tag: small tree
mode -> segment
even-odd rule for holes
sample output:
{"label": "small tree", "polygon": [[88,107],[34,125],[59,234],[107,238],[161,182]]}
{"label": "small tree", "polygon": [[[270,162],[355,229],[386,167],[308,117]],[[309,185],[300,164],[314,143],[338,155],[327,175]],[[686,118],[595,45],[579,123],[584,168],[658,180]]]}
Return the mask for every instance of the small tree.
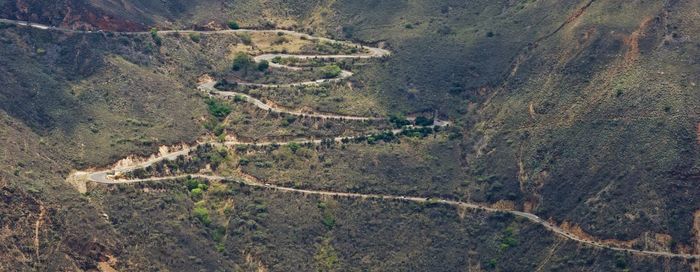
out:
{"label": "small tree", "polygon": [[246,71],[254,64],[254,60],[248,55],[244,53],[238,53],[235,57],[233,62],[232,69],[235,71]]}
{"label": "small tree", "polygon": [[228,27],[231,29],[236,30],[240,28],[239,24],[234,20],[229,20],[227,23]]}
{"label": "small tree", "polygon": [[269,66],[269,62],[266,60],[262,60],[258,63],[257,68],[260,71],[264,71],[268,70]]}

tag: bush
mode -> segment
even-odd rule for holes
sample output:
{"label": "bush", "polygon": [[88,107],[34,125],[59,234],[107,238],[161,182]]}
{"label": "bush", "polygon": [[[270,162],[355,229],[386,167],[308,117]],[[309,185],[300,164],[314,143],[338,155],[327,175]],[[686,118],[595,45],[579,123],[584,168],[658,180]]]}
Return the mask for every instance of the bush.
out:
{"label": "bush", "polygon": [[422,117],[424,116],[420,116],[415,119],[415,124],[418,126],[430,126],[434,124],[434,120],[430,118]]}
{"label": "bush", "polygon": [[405,118],[401,116],[396,115],[393,115],[389,116],[389,122],[393,124],[395,128],[401,128],[403,127],[411,124],[411,122]]}
{"label": "bush", "polygon": [[158,32],[156,28],[152,28],[150,31],[151,36],[154,41],[156,45],[160,46],[162,43],[162,39],[158,34]]}
{"label": "bush", "polygon": [[235,21],[233,20],[229,20],[227,23],[228,27],[231,29],[236,30],[240,28],[239,24]]}
{"label": "bush", "polygon": [[263,60],[259,62],[257,66],[257,70],[261,71],[265,71],[268,70],[269,66],[269,62],[267,60]]}
{"label": "bush", "polygon": [[199,182],[195,179],[188,179],[186,183],[186,184],[188,191],[190,191],[199,187]]}
{"label": "bush", "polygon": [[232,110],[229,106],[218,101],[214,99],[209,99],[205,102],[207,103],[210,114],[220,119],[224,118],[230,114]]}
{"label": "bush", "polygon": [[335,78],[339,76],[342,72],[342,69],[337,65],[329,65],[321,68],[321,73],[324,79],[325,78]]}
{"label": "bush", "polygon": [[233,63],[232,68],[234,71],[238,71],[242,70],[246,71],[247,70],[255,63],[253,59],[248,55],[244,53],[238,53],[235,57]]}
{"label": "bush", "polygon": [[288,144],[289,149],[294,153],[296,153],[301,147],[301,145],[297,143],[293,142],[292,142]]}
{"label": "bush", "polygon": [[252,38],[250,34],[246,33],[242,33],[239,35],[238,36],[245,45],[251,45],[252,43]]}
{"label": "bush", "polygon": [[201,40],[201,34],[197,33],[191,33],[189,36],[192,41],[196,43],[199,43]]}
{"label": "bush", "polygon": [[279,36],[275,38],[272,43],[274,45],[278,45],[286,43],[290,42],[289,41],[289,40],[283,36]]}
{"label": "bush", "polygon": [[207,225],[207,226],[211,224],[211,219],[209,218],[209,214],[206,208],[202,207],[197,207],[195,208],[194,208],[193,212],[196,218],[205,225]]}
{"label": "bush", "polygon": [[192,190],[191,191],[191,197],[196,200],[201,199],[201,198],[203,195],[203,190],[200,188],[196,188]]}
{"label": "bush", "polygon": [[322,220],[323,225],[329,230],[331,230],[335,227],[336,223],[335,218],[329,213],[324,213]]}

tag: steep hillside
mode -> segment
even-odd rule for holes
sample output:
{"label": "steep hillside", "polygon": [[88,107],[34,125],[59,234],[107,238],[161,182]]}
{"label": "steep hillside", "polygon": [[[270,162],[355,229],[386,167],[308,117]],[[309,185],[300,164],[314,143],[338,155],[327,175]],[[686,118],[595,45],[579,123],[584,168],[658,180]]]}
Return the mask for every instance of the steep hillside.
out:
{"label": "steep hillside", "polygon": [[[0,270],[43,271],[57,269],[140,271],[353,271],[357,270],[522,271],[698,271],[700,248],[700,138],[699,54],[700,6],[697,0],[641,1],[584,0],[472,1],[362,0],[333,1],[245,0],[241,1],[65,0],[54,1],[0,0],[0,18],[29,21],[67,29],[104,31],[87,33],[35,28],[0,22],[0,138],[5,143],[0,150]],[[134,171],[108,166],[120,160],[125,165],[160,152],[160,157],[197,141],[214,144],[207,154],[192,154]],[[316,37],[277,30],[266,32],[152,32],[148,30],[218,30],[234,27],[296,30]],[[107,168],[117,184],[75,177]],[[445,204],[450,199],[493,209],[464,209]],[[331,197],[317,192],[347,192],[366,197]],[[162,178],[133,183],[128,179],[150,175]],[[351,45],[322,40],[318,36],[356,42]],[[234,182],[242,178],[259,182],[258,187]],[[264,62],[254,57],[265,54],[280,55]],[[426,197],[426,201],[403,201],[407,197]],[[517,212],[543,219],[531,221]],[[319,84],[297,84],[319,78]]]}

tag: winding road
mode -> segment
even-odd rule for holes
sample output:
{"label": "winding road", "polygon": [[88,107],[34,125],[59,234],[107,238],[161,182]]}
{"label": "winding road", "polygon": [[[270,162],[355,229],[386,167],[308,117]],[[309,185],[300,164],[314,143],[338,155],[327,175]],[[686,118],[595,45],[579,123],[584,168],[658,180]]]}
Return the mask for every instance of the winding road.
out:
{"label": "winding road", "polygon": [[[443,199],[414,196],[405,196],[374,194],[368,194],[298,189],[279,186],[261,182],[256,178],[244,174],[239,177],[228,177],[196,174],[142,179],[114,179],[113,172],[126,172],[147,167],[164,160],[173,160],[182,155],[186,155],[203,142],[192,147],[187,147],[177,151],[169,152],[155,156],[143,162],[130,166],[116,166],[107,170],[88,172],[82,172],[86,180],[103,184],[123,184],[171,180],[189,176],[197,178],[216,180],[233,180],[250,186],[284,192],[351,198],[402,201],[420,203],[435,203],[495,213],[506,213],[529,220],[564,238],[594,247],[642,255],[687,259],[692,260],[700,259],[700,255],[632,249],[615,246],[577,236],[533,214],[519,211],[489,207],[482,204]],[[270,105],[243,93],[220,91],[215,88],[216,82],[207,82],[199,85],[200,90],[225,97],[240,96],[261,109],[275,112],[329,119],[361,120],[379,120],[384,118],[378,118],[340,115],[316,113],[305,113]],[[351,58],[374,58],[389,55],[389,51],[380,48],[362,47],[369,53],[349,55],[311,55],[265,54],[254,57],[256,61],[265,60],[270,61],[276,57],[315,58],[328,59]],[[306,34],[284,30],[254,30],[240,29],[237,30],[199,31],[189,30],[177,30],[157,31],[162,34],[179,33],[189,33],[214,34],[256,32],[282,32],[286,34],[355,46],[351,43],[323,38],[312,37]],[[82,30],[76,30],[44,25],[23,21],[0,19],[0,23],[11,24],[45,30],[61,31],[70,33],[93,34],[105,33],[104,31]],[[268,84],[238,83],[242,85],[276,88],[280,87],[317,84],[345,79],[353,74],[344,70],[338,78],[286,84]],[[278,142],[249,143],[232,141],[221,143],[212,142],[208,143],[217,146],[253,145],[263,146],[277,144],[281,146],[292,142]],[[274,67],[295,70],[300,68],[270,63]],[[150,32],[111,32],[121,34],[150,34]],[[323,141],[310,139],[298,143],[320,143]],[[443,121],[437,121],[435,126],[445,126],[451,123]],[[332,139],[337,142],[350,137],[338,137]],[[395,129],[394,134],[401,131]]]}
{"label": "winding road", "polygon": [[309,112],[285,108],[274,104],[268,104],[247,94],[231,91],[222,91],[215,88],[216,82],[212,81],[213,82],[207,82],[199,85],[198,89],[209,94],[221,97],[239,97],[265,111],[269,111],[277,113],[282,113],[297,116],[309,117],[323,119],[349,120],[356,121],[369,121],[384,120],[387,118],[375,117],[368,117],[345,115],[333,114],[329,113]]}
{"label": "winding road", "polygon": [[[243,93],[231,91],[222,91],[215,88],[217,82],[211,81],[198,84],[198,89],[207,93],[223,97],[231,97],[238,96],[253,104],[263,110],[299,116],[326,119],[349,120],[361,121],[380,120],[386,119],[379,117],[366,117],[313,112],[306,112],[284,108],[277,105],[264,103],[260,100]],[[293,57],[299,59],[359,59],[380,58],[391,54],[389,50],[373,47],[361,46],[362,52],[356,54],[314,55],[292,54],[264,54],[253,57],[255,61],[268,60],[271,67],[293,70],[299,70],[302,68],[278,64],[271,62],[275,57],[287,58]],[[308,34],[285,30],[273,30],[230,29],[226,30],[199,31],[193,30],[168,30],[158,31],[159,34],[173,34],[177,33],[186,34],[190,33],[207,34],[259,33],[284,33],[288,35],[343,45],[351,47],[358,47],[359,45],[353,43],[320,37],[314,37]],[[284,84],[265,84],[241,82],[237,82],[238,85],[245,86],[273,88],[314,85],[341,81],[353,75],[351,71],[343,70],[337,78],[315,80]],[[45,25],[24,21],[0,19],[0,23],[10,24],[46,30],[80,34],[103,34],[107,32],[99,30],[77,30]],[[130,35],[150,35],[152,32],[111,32],[110,33]]]}
{"label": "winding road", "polygon": [[232,177],[196,174],[142,179],[123,179],[125,180],[114,179],[106,174],[106,172],[99,172],[89,175],[89,180],[95,182],[105,184],[124,184],[171,180],[189,177],[212,180],[229,180],[241,183],[253,187],[269,189],[281,192],[298,193],[314,195],[351,198],[364,199],[371,199],[383,201],[389,200],[413,202],[418,203],[431,203],[440,204],[494,213],[507,213],[519,217],[524,218],[534,223],[542,226],[546,229],[567,239],[588,245],[593,247],[642,255],[695,260],[700,259],[700,255],[696,254],[685,254],[660,251],[640,250],[608,245],[603,242],[591,240],[580,237],[557,226],[545,220],[534,214],[519,211],[489,207],[482,204],[443,199],[414,196],[404,196],[377,194],[369,194],[299,189],[279,186],[267,183],[260,182],[258,179],[248,175],[243,175],[236,177]]}
{"label": "winding road", "polygon": [[[269,189],[281,192],[285,192],[348,198],[403,201],[419,203],[435,203],[470,209],[496,213],[506,213],[529,220],[564,238],[598,248],[643,255],[694,260],[700,259],[700,255],[694,254],[675,253],[662,251],[640,250],[616,246],[578,236],[561,228],[534,214],[520,211],[490,207],[483,204],[444,199],[415,196],[405,196],[378,194],[369,194],[315,190],[309,190],[284,187],[262,182],[255,177],[242,173],[238,176],[225,176],[194,174],[138,179],[117,179],[112,174],[116,172],[125,172],[147,167],[164,160],[173,160],[182,155],[186,155],[199,145],[194,146],[156,156],[136,165],[125,167],[116,167],[106,170],[88,173],[85,178],[90,181],[102,184],[126,184],[172,180],[190,177],[213,180],[230,180],[254,187]],[[293,142],[272,142],[250,143],[234,141],[229,141],[222,143],[208,143],[217,146],[253,145],[258,146],[281,145],[287,145]],[[321,143],[323,140],[306,140],[304,141],[297,141],[294,143]],[[351,139],[357,137],[335,137],[334,141],[339,142],[346,138]],[[449,122],[441,122],[445,125],[449,125]],[[398,134],[401,130],[394,130]]]}
{"label": "winding road", "polygon": [[[181,156],[186,156],[192,151],[196,150],[199,146],[207,144],[218,147],[253,146],[268,146],[277,145],[282,146],[289,145],[293,143],[300,144],[320,144],[329,140],[339,144],[344,140],[353,140],[358,138],[372,136],[371,135],[340,137],[321,139],[309,139],[294,141],[279,142],[275,141],[255,142],[231,141],[220,142],[210,141],[198,143],[192,146],[187,146],[179,150],[175,151],[162,152],[147,159],[142,162],[127,166],[122,166],[118,165],[106,170],[86,173],[88,180],[100,183],[108,184],[115,183],[122,183],[122,181],[117,182],[109,175],[119,172],[123,173],[148,167],[165,160],[174,160]],[[423,128],[449,127],[452,123],[448,121],[436,120],[433,126],[407,126],[405,129]],[[172,178],[164,177],[166,178],[155,178],[130,180],[129,183],[149,181],[160,180],[167,180]],[[402,129],[396,129],[389,131],[396,136],[403,131],[403,127]]]}

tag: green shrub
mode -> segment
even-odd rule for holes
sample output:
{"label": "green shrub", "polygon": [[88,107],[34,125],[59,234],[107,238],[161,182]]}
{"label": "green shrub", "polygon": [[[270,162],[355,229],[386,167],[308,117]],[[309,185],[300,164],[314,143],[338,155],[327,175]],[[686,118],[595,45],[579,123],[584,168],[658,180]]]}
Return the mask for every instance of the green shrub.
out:
{"label": "green shrub", "polygon": [[323,215],[322,221],[323,225],[328,229],[331,230],[335,227],[336,222],[334,217],[331,214],[327,213]]}
{"label": "green shrub", "polygon": [[269,62],[266,60],[261,60],[257,65],[257,70],[261,71],[265,71],[268,70],[269,66]]}
{"label": "green shrub", "polygon": [[342,70],[339,66],[334,64],[335,65],[330,65],[322,67],[321,69],[321,73],[323,78],[335,78],[339,76],[342,72]]}
{"label": "green shrub", "polygon": [[186,185],[189,192],[190,191],[199,187],[199,181],[195,179],[189,179],[186,181]]}
{"label": "green shrub", "polygon": [[162,43],[162,39],[158,34],[158,32],[156,28],[152,28],[150,31],[151,36],[154,41],[156,45],[160,46]]}
{"label": "green shrub", "polygon": [[195,207],[193,211],[195,217],[201,222],[205,225],[209,226],[211,224],[211,220],[209,216],[209,213],[207,209],[203,207]]}
{"label": "green shrub", "polygon": [[197,33],[191,33],[189,36],[192,41],[196,43],[199,43],[201,40],[201,34]]}
{"label": "green shrub", "polygon": [[389,122],[393,124],[395,128],[401,128],[403,127],[411,124],[411,122],[402,116],[396,115],[390,115],[389,118]]}
{"label": "green shrub", "polygon": [[230,114],[232,110],[229,106],[225,104],[214,99],[209,99],[205,102],[207,103],[210,114],[220,119],[224,118]]}
{"label": "green shrub", "polygon": [[239,164],[244,166],[249,164],[250,161],[249,160],[245,158],[241,158],[240,160],[239,158]]}
{"label": "green shrub", "polygon": [[518,242],[515,230],[511,225],[510,227],[506,228],[503,236],[500,240],[500,242],[499,247],[501,251],[503,251],[516,246],[518,245]]}
{"label": "green shrub", "polygon": [[255,63],[252,57],[244,53],[238,53],[235,57],[233,61],[232,69],[235,71],[247,70],[251,68]]}
{"label": "green shrub", "polygon": [[228,27],[231,29],[236,30],[240,28],[239,24],[235,21],[233,20],[229,20],[227,23]]}
{"label": "green shrub", "polygon": [[291,142],[288,144],[288,148],[294,153],[296,153],[301,147],[301,145],[297,143],[293,142]]}
{"label": "green shrub", "polygon": [[192,198],[196,200],[200,200],[203,195],[203,190],[199,188],[195,188],[190,191],[191,195]]}
{"label": "green shrub", "polygon": [[288,115],[290,116],[286,116],[283,120],[282,118],[281,125],[285,127],[286,127],[295,122],[296,121],[296,117],[291,115]]}
{"label": "green shrub", "polygon": [[434,124],[434,120],[430,118],[422,117],[424,116],[420,116],[415,119],[415,124],[418,126],[430,126]]}

